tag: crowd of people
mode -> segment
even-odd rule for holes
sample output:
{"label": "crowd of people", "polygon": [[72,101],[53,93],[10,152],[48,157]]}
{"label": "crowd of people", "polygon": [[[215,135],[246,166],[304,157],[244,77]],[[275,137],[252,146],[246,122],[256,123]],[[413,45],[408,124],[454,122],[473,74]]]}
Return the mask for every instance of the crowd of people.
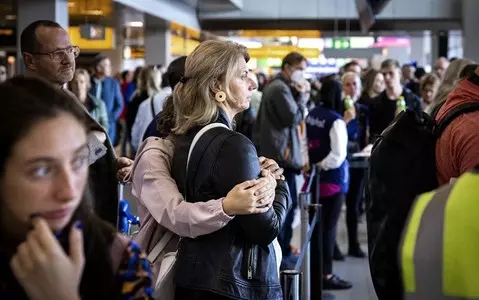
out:
{"label": "crowd of people", "polygon": [[[0,150],[0,264],[0,298],[5,299],[165,299],[168,290],[168,299],[283,299],[279,276],[280,269],[293,269],[299,254],[291,245],[294,218],[298,203],[297,176],[308,174],[312,167],[320,168],[319,200],[322,206],[323,287],[328,290],[349,289],[353,284],[333,273],[333,261],[346,259],[335,242],[338,222],[344,202],[347,208],[348,256],[359,258],[367,257],[358,240],[358,223],[363,210],[365,170],[351,167],[357,153],[366,151],[399,114],[407,108],[421,116],[424,111],[439,119],[460,103],[474,100],[479,93],[479,69],[471,60],[439,58],[430,74],[390,59],[383,61],[379,70],[365,69],[352,60],[339,73],[308,81],[305,75],[307,59],[294,51],[283,59],[280,72],[271,78],[248,70],[249,55],[245,47],[229,41],[209,40],[201,43],[189,56],[176,58],[164,71],[162,66],[147,66],[112,77],[111,61],[105,56],[97,56],[90,70],[75,68],[80,49],[71,43],[68,32],[54,21],[35,21],[21,33],[21,49],[27,73],[0,83],[0,96],[16,99],[5,104],[0,112],[2,146]],[[473,112],[454,122],[439,140],[437,148],[438,173],[442,184],[474,167],[479,154],[478,113]],[[138,199],[141,228],[134,240],[117,233],[118,181],[131,182],[133,195]],[[173,288],[158,283],[160,270],[171,252],[176,257]],[[150,259],[160,244],[162,250]]]}

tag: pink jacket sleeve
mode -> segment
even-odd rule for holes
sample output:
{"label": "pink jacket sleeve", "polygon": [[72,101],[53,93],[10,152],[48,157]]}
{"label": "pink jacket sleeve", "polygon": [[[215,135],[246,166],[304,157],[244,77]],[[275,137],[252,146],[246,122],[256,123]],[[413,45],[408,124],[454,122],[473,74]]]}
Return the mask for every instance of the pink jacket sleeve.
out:
{"label": "pink jacket sleeve", "polygon": [[198,236],[208,234],[220,229],[226,225],[232,218],[224,213],[221,199],[204,202],[190,203],[185,201],[174,180],[171,176],[171,165],[174,147],[172,141],[155,138],[150,138],[141,148],[137,156],[132,175],[133,195],[138,198],[140,202],[160,225],[181,236],[194,238]]}

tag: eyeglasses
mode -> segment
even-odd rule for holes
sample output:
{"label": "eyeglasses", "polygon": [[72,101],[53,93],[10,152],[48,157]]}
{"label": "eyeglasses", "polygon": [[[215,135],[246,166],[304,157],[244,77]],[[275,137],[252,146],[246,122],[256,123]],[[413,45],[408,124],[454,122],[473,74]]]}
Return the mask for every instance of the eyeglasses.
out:
{"label": "eyeglasses", "polygon": [[51,52],[48,53],[34,52],[31,54],[38,55],[48,55],[53,62],[60,62],[64,60],[66,56],[67,55],[71,57],[72,55],[75,59],[79,56],[80,52],[80,48],[77,46],[70,46],[70,47],[63,49],[58,50]]}

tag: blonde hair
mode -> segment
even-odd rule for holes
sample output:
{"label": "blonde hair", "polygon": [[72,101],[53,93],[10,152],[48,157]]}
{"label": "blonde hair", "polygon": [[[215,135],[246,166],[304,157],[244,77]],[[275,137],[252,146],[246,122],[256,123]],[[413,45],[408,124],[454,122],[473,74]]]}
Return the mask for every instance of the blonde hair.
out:
{"label": "blonde hair", "polygon": [[226,93],[226,101],[231,102],[237,101],[232,96],[229,87],[230,83],[238,71],[239,58],[244,58],[247,63],[249,59],[246,47],[230,41],[209,40],[202,43],[187,57],[185,65],[185,73],[182,81],[176,85],[173,94],[175,113],[175,127],[171,130],[176,134],[184,134],[193,127],[205,125],[209,123],[218,115],[219,109],[219,104],[215,99],[215,93],[219,88]]}
{"label": "blonde hair", "polygon": [[[144,92],[151,96],[161,91],[161,73],[159,69],[154,66],[149,66],[141,69],[138,78],[138,86],[135,94],[139,93]],[[160,76],[159,83],[155,82],[155,76]]]}
{"label": "blonde hair", "polygon": [[[80,75],[86,76],[85,77],[87,84],[87,89],[89,90],[91,87],[91,79],[90,75],[87,70],[82,68],[79,68],[75,70],[74,74],[73,79],[78,77]],[[69,83],[73,82],[73,80]]]}
{"label": "blonde hair", "polygon": [[475,63],[471,60],[467,59],[457,59],[450,63],[444,74],[442,81],[441,81],[435,96],[432,102],[430,112],[434,112],[438,108],[446,101],[449,94],[454,88],[457,83],[460,79],[459,77],[461,72],[465,66]]}

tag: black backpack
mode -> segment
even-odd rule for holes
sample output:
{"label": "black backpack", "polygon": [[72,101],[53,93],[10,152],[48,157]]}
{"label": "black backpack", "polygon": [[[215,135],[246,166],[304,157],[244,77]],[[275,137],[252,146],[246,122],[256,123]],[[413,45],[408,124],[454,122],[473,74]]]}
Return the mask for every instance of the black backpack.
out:
{"label": "black backpack", "polygon": [[435,150],[437,141],[441,134],[450,123],[460,115],[479,110],[479,101],[461,105],[450,112],[437,124],[433,118],[425,113],[420,116],[411,110],[400,113],[378,139],[373,148],[371,156],[368,183],[367,214],[368,239],[371,277],[379,300],[388,300],[403,299],[403,289],[399,264],[398,249],[404,225],[412,205],[418,195],[438,188]]}

